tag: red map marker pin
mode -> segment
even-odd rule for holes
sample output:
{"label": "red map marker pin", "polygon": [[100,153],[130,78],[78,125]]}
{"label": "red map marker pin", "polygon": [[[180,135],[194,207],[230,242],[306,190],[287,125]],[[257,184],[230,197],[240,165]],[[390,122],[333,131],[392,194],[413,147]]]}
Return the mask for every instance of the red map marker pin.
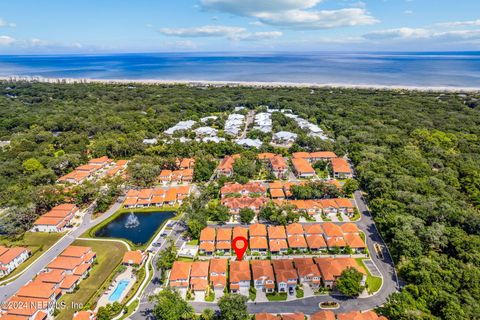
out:
{"label": "red map marker pin", "polygon": [[237,260],[242,260],[243,256],[247,249],[248,243],[247,239],[244,237],[238,236],[233,239],[233,243],[232,245],[237,257]]}

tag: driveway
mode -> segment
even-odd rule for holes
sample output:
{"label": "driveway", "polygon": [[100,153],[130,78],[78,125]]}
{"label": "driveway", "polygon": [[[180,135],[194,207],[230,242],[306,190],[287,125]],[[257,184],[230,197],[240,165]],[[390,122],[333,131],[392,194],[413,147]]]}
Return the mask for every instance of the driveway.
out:
{"label": "driveway", "polygon": [[224,296],[224,290],[222,289],[215,288],[214,291],[215,296],[215,300],[217,300]]}
{"label": "driveway", "polygon": [[195,291],[194,294],[194,301],[199,302],[204,302],[205,300],[205,292],[203,291]]}
{"label": "driveway", "polygon": [[303,283],[303,287],[304,295],[305,298],[308,297],[314,296],[315,295],[313,290],[312,289],[309,284],[305,283]]}
{"label": "driveway", "polygon": [[265,292],[261,290],[257,290],[256,293],[256,297],[255,302],[267,302],[268,300],[266,296],[266,292]]}

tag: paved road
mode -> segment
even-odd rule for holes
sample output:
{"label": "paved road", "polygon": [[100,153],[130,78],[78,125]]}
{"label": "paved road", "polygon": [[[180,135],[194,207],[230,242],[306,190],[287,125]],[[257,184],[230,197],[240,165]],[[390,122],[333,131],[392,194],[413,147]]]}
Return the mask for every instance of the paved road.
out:
{"label": "paved road", "polygon": [[77,228],[70,232],[47,251],[47,253],[38,258],[33,264],[29,266],[26,272],[13,281],[1,287],[0,288],[0,302],[4,302],[8,298],[16,293],[24,285],[35,277],[35,275],[45,267],[59,254],[85,232],[92,227],[108,218],[116,212],[120,208],[124,198],[119,198],[116,203],[109,208],[109,210],[95,220],[91,220],[91,215],[86,213],[81,225]]}
{"label": "paved road", "polygon": [[[337,301],[340,305],[339,312],[347,312],[355,310],[369,310],[382,305],[390,294],[398,290],[398,280],[392,259],[386,247],[377,230],[371,215],[360,192],[358,190],[355,194],[355,200],[359,209],[362,214],[362,219],[357,222],[358,227],[366,234],[368,248],[372,259],[384,278],[382,287],[375,295],[370,297],[353,299],[338,295],[330,295],[316,296],[292,301],[270,302],[255,303],[251,302],[247,303],[249,313],[260,313],[264,312],[273,313],[283,313],[302,312],[309,315],[319,311],[318,303],[326,301]],[[153,319],[151,312],[153,304],[146,301],[142,303],[138,312],[130,317],[132,319]],[[199,314],[206,308],[217,310],[218,308],[217,303],[199,302],[189,302]],[[375,243],[380,244],[382,248],[383,260],[375,254]]]}

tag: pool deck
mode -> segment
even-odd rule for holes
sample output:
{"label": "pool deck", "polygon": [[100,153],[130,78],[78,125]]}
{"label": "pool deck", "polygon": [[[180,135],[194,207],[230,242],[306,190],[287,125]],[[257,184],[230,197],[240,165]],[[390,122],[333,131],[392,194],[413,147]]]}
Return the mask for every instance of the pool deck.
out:
{"label": "pool deck", "polygon": [[133,268],[130,266],[128,266],[125,271],[118,275],[112,282],[107,290],[103,294],[98,301],[95,311],[99,311],[97,309],[108,304],[111,304],[115,301],[109,301],[109,297],[114,291],[120,281],[125,280],[129,280],[129,284],[125,288],[117,301],[117,302],[121,302],[132,288],[136,281],[136,277],[133,273]]}

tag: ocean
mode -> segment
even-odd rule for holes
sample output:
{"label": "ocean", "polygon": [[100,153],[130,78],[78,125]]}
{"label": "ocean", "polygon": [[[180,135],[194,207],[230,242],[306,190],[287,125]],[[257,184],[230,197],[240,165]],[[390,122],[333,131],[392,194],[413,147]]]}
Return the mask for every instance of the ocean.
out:
{"label": "ocean", "polygon": [[163,53],[88,55],[0,55],[0,77],[27,76],[53,78],[155,80],[196,80],[221,81],[278,82],[313,83],[324,84],[357,85],[406,86],[431,87],[471,87],[480,88],[480,52],[430,52],[414,53],[410,52],[374,53],[322,52],[318,53],[266,53],[262,54],[244,53]]}

